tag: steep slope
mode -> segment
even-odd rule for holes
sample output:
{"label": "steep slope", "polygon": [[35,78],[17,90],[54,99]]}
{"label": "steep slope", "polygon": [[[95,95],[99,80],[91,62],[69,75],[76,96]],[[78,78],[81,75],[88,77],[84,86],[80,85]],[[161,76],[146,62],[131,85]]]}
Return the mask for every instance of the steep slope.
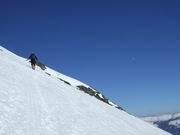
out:
{"label": "steep slope", "polygon": [[158,127],[173,134],[174,135],[180,135],[180,113],[176,113],[172,114],[167,114],[155,116],[149,117],[144,117],[143,120],[144,120],[152,124],[153,124]]}
{"label": "steep slope", "polygon": [[30,68],[30,64],[22,58],[12,53],[1,47],[0,48],[0,117],[0,135],[168,135],[170,134],[153,126],[125,112],[96,99],[94,96],[90,96],[79,90],[75,87],[76,83],[82,83],[71,78],[62,78],[74,85],[70,85],[58,79],[54,76],[49,76],[46,72],[40,69],[35,70],[35,71]]}
{"label": "steep slope", "polygon": [[111,101],[101,93],[93,88],[89,86],[88,85],[81,82],[75,79],[71,78],[67,76],[57,72],[51,69],[46,67],[45,73],[49,75],[50,76],[56,77],[58,79],[69,85],[71,85],[84,92],[87,94],[91,95],[92,96],[93,96],[99,100],[100,100],[118,109],[122,110],[124,109]]}

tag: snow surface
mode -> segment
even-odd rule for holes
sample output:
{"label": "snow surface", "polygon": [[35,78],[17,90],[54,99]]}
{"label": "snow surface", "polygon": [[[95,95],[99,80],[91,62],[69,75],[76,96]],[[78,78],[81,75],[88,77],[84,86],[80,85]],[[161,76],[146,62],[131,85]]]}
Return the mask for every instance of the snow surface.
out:
{"label": "snow surface", "polygon": [[180,128],[180,119],[178,120],[174,120],[169,122],[169,125],[173,125],[177,127],[178,128]]}
{"label": "snow surface", "polygon": [[[55,77],[49,76],[43,71],[38,68],[35,71],[30,68],[30,64],[24,59],[10,52],[2,47],[0,47],[0,117],[0,135],[170,135],[170,134],[147,123],[123,111],[119,110],[100,101],[95,98],[77,90],[77,88],[64,83]],[[83,83],[71,78],[64,76],[51,69],[47,69],[52,73],[54,73],[74,85],[78,85]]]}
{"label": "snow surface", "polygon": [[51,74],[52,75],[56,77],[58,77],[64,80],[68,80],[71,84],[71,85],[75,87],[78,86],[82,85],[86,87],[91,87],[77,80],[67,76],[58,72],[53,70],[54,69],[48,68],[47,67],[46,72]]}
{"label": "snow surface", "polygon": [[117,107],[119,107],[117,105],[110,101],[108,101],[110,105]]}
{"label": "snow surface", "polygon": [[103,100],[103,98],[102,94],[98,94],[100,98],[102,98]]}

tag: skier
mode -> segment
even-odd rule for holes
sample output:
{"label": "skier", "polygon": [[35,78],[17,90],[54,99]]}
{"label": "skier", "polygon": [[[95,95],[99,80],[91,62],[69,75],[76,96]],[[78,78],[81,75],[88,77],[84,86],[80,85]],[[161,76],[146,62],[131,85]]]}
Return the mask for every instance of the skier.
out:
{"label": "skier", "polygon": [[31,59],[30,60],[32,68],[33,69],[35,70],[35,66],[38,60],[38,59],[34,53],[31,53],[31,54],[27,60]]}

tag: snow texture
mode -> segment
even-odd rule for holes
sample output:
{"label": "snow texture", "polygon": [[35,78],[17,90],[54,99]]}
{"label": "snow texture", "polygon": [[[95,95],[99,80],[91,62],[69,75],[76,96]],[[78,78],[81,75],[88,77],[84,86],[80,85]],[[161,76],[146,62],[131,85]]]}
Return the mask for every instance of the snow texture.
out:
{"label": "snow texture", "polygon": [[180,120],[172,120],[174,121],[170,121],[169,124],[169,125],[173,125],[177,127],[178,128],[180,128]]}
{"label": "snow texture", "polygon": [[[35,71],[31,69],[30,64],[24,59],[14,54],[2,47],[0,47],[0,118],[0,135],[170,135],[170,134],[147,123],[123,111],[119,110],[100,101],[95,98],[84,93],[78,90],[75,86],[83,83],[69,77],[63,75],[49,68],[45,71],[44,71],[37,67]],[[73,86],[68,85],[57,79],[57,75],[61,78],[71,83]],[[48,72],[56,76],[48,76],[45,72]]]}

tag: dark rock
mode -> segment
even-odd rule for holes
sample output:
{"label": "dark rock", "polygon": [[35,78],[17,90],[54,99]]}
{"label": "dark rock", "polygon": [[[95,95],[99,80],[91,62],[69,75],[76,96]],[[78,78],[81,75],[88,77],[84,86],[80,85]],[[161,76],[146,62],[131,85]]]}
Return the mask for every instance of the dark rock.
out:
{"label": "dark rock", "polygon": [[92,96],[95,96],[96,93],[93,89],[85,87],[86,86],[81,85],[79,86],[77,86],[80,90],[85,92],[86,93]]}
{"label": "dark rock", "polygon": [[[78,88],[78,89],[92,96],[93,96],[99,100],[102,101],[107,104],[113,106],[110,104],[109,103],[108,97],[107,99],[106,97],[96,90],[88,87],[82,86],[84,85],[80,85],[76,87]],[[119,107],[115,107],[118,108],[116,109],[123,110],[122,108],[118,106]],[[101,96],[99,95],[101,94]]]}
{"label": "dark rock", "polygon": [[69,85],[72,85],[70,83],[60,78],[57,78],[60,80]]}
{"label": "dark rock", "polygon": [[51,74],[46,72],[45,73],[50,76],[51,76]]}
{"label": "dark rock", "polygon": [[43,70],[47,69],[46,68],[46,66],[42,63],[38,61],[36,64],[38,66]]}

